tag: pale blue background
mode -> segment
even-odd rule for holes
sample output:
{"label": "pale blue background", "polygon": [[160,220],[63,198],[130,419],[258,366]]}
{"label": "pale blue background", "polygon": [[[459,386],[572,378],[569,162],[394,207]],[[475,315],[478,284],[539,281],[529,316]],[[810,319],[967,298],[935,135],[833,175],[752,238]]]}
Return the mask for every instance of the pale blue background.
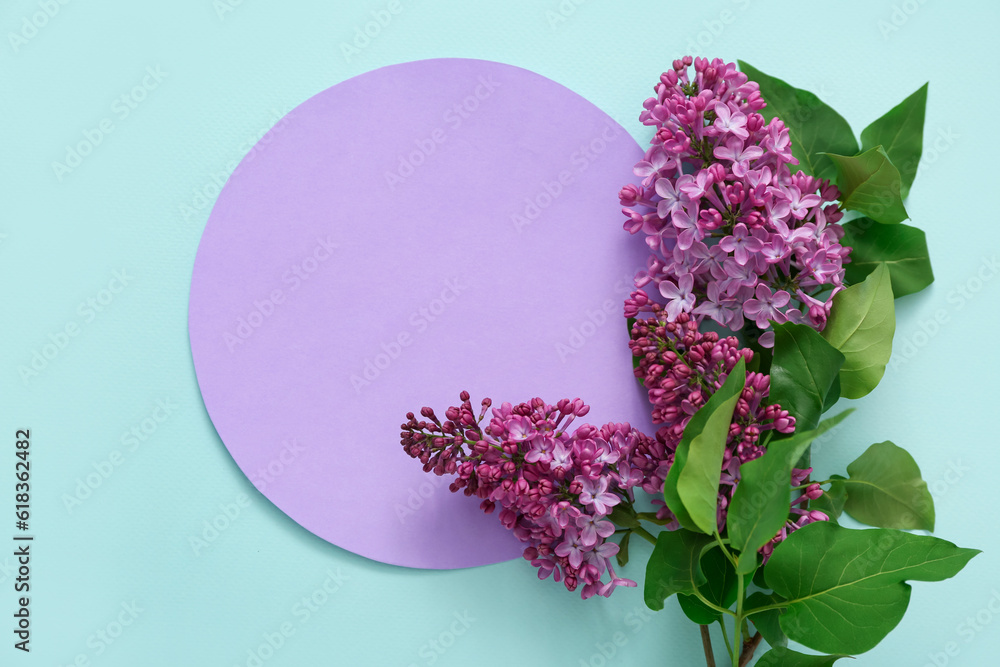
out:
{"label": "pale blue background", "polygon": [[[926,229],[938,280],[928,292],[899,301],[896,353],[902,357],[833,443],[817,454],[819,473],[838,472],[870,443],[890,438],[912,451],[937,497],[938,536],[986,551],[952,582],[915,585],[909,614],[887,641],[852,664],[925,666],[952,641],[954,657],[937,656],[937,665],[993,665],[1000,650],[1000,621],[987,606],[1000,610],[1000,541],[996,529],[997,301],[1000,279],[975,283],[976,273],[998,250],[995,204],[998,9],[995,3],[904,2],[768,3],[562,2],[554,0],[483,3],[402,0],[403,11],[349,61],[339,48],[387,2],[244,2],[221,15],[213,1],[68,3],[16,51],[8,35],[40,8],[35,1],[7,0],[0,11],[0,283],[3,297],[0,429],[0,509],[11,504],[14,428],[31,427],[34,447],[34,652],[28,657],[10,648],[11,578],[0,555],[0,664],[69,665],[82,653],[96,666],[245,665],[248,651],[287,621],[296,631],[265,665],[431,665],[427,646],[467,610],[475,620],[434,662],[439,665],[602,665],[599,645],[622,633],[612,664],[695,665],[701,660],[697,633],[675,607],[649,619],[636,590],[584,603],[552,582],[539,583],[524,561],[453,572],[414,571],[370,562],[312,537],[269,504],[237,470],[205,414],[193,373],[186,330],[187,296],[194,253],[209,210],[194,195],[224,176],[277,116],[338,81],[385,64],[438,56],[490,58],[538,71],[591,99],[644,142],[648,136],[635,120],[641,102],[670,60],[686,52],[744,60],[821,95],[858,130],[930,79],[926,140],[942,139],[919,174],[907,206],[916,224]],[[122,450],[121,435],[153,413],[157,399],[173,401],[177,409],[71,514],[62,497],[116,449]],[[106,117],[115,128],[73,173],[58,181],[51,164]],[[37,377],[23,383],[17,370],[58,331],[73,321],[82,329]],[[242,492],[251,500],[231,526],[196,557],[188,541]],[[76,309],[123,268],[134,279],[91,323]],[[146,66],[161,66],[165,79],[123,120],[110,105],[142,80]],[[321,587],[329,569],[347,580],[306,622],[292,611],[296,601]],[[135,602],[143,611],[100,656],[92,635],[116,620],[121,604]],[[639,579],[647,549],[637,544],[628,574]],[[947,321],[929,335],[920,332],[940,309]],[[965,619],[978,613],[985,625],[965,633]],[[957,290],[970,282],[978,291],[966,300]]]}

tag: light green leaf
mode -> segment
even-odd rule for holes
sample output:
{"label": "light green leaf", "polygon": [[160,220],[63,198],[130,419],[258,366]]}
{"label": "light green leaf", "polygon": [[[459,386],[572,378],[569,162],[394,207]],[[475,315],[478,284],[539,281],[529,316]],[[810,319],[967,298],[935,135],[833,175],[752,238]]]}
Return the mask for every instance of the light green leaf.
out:
{"label": "light green leaf", "polygon": [[842,155],[831,152],[827,154],[835,166],[837,174],[836,183],[841,193],[841,203],[844,208],[858,211],[879,222],[887,224],[898,223],[909,217],[902,202],[901,195],[902,184],[899,172],[885,154],[880,145],[859,155]]}
{"label": "light green leaf", "polygon": [[809,174],[824,179],[832,180],[836,174],[836,169],[826,153],[853,155],[858,152],[858,143],[847,121],[834,110],[812,93],[793,87],[781,80],[763,73],[743,61],[738,61],[741,71],[759,85],[761,94],[768,106],[760,111],[768,122],[777,115],[789,129],[792,153],[799,161],[799,168]]}
{"label": "light green leaf", "polygon": [[928,84],[925,83],[922,87],[884,115],[863,130],[861,136],[863,151],[881,145],[889,158],[899,171],[902,183],[901,196],[905,198],[915,177],[922,151],[922,142]]}
{"label": "light green leaf", "polygon": [[[788,639],[780,627],[779,618],[782,610],[776,609],[770,609],[752,615],[748,618],[771,647],[787,647]],[[769,606],[780,601],[778,596],[771,594],[767,594],[758,591],[748,596],[744,604],[744,609],[752,609],[758,607]]]}
{"label": "light green leaf", "polygon": [[852,657],[845,655],[808,655],[794,651],[785,647],[777,647],[767,652],[756,662],[756,667],[827,667],[834,664],[838,660]]}
{"label": "light green leaf", "polygon": [[911,590],[906,580],[940,581],[956,575],[979,550],[961,548],[938,538],[885,529],[851,530],[830,522],[815,522],[795,531],[777,547],[765,567],[767,580],[786,605],[780,619],[781,628],[790,639],[818,651],[837,654],[858,654],[872,649],[898,624],[906,610]]}
{"label": "light green leaf", "polygon": [[891,354],[895,324],[893,296],[889,271],[884,264],[880,264],[864,281],[838,293],[834,298],[831,313],[823,333],[825,339],[844,354],[845,362],[840,371],[841,395],[847,398],[856,399],[867,394],[877,386],[883,375]]}
{"label": "light green leaf", "polygon": [[902,224],[884,225],[863,216],[843,225],[846,232],[841,244],[852,248],[850,255],[850,263],[845,266],[847,281],[852,283],[860,282],[883,261],[889,268],[893,293],[896,298],[920,291],[932,283],[934,279],[925,234],[920,229]]}
{"label": "light green leaf", "polygon": [[717,508],[723,456],[734,409],[746,381],[745,360],[741,357],[723,384],[692,417],[685,428],[683,437],[675,452],[675,459],[666,478],[664,493],[667,507],[674,511],[674,505],[681,505],[686,513],[686,517],[674,512],[683,527],[711,534],[717,531]]}
{"label": "light green leaf", "polygon": [[779,404],[796,419],[796,431],[807,431],[815,428],[824,409],[825,400],[845,360],[844,355],[831,345],[813,328],[800,324],[785,323],[774,326],[775,337],[769,395],[771,402]]}
{"label": "light green leaf", "polygon": [[[735,603],[738,593],[738,577],[730,561],[719,548],[711,548],[702,555],[700,564],[704,582],[699,580],[699,592],[709,601],[723,608],[729,608]],[[706,625],[716,622],[723,614],[710,608],[693,595],[680,593],[677,599],[686,616],[692,621],[701,625]]]}
{"label": "light green leaf", "polygon": [[655,611],[662,610],[666,599],[672,595],[680,593],[694,593],[698,584],[705,579],[699,564],[704,548],[715,542],[711,536],[680,529],[673,531],[663,531],[658,534],[656,544],[647,564],[644,588],[644,599],[648,607]]}
{"label": "light green leaf", "polygon": [[889,441],[871,445],[866,452],[846,467],[850,477],[842,482],[848,492],[844,509],[857,520],[872,526],[910,530],[933,530],[935,519],[933,499],[914,459],[908,452]]}
{"label": "light green leaf", "polygon": [[735,490],[727,515],[727,531],[732,547],[740,552],[737,568],[738,572],[747,574],[755,569],[757,551],[780,531],[788,517],[791,492],[790,481],[792,467],[814,439],[837,425],[852,412],[847,410],[822,422],[819,427],[811,431],[794,433],[791,437],[771,441],[764,455],[740,466],[741,479]]}

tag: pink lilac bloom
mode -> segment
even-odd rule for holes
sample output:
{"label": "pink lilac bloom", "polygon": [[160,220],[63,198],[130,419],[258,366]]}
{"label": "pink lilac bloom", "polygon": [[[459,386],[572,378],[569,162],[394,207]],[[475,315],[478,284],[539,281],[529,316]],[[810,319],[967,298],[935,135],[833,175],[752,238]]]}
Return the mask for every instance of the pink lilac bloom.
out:
{"label": "pink lilac bloom", "polygon": [[[641,122],[656,129],[648,151],[633,171],[642,181],[624,186],[618,194],[627,219],[624,228],[631,234],[644,234],[653,258],[645,270],[636,277],[635,290],[625,304],[626,318],[648,311],[651,302],[664,303],[671,321],[683,313],[712,320],[733,331],[742,331],[768,347],[773,339],[772,323],[789,321],[805,323],[820,331],[825,326],[833,296],[844,288],[844,264],[849,261],[850,248],[839,245],[844,233],[840,224],[839,190],[829,182],[790,169],[799,162],[792,156],[788,129],[778,117],[766,122],[761,112],[766,107],[756,84],[723,60],[685,57],[662,75],[639,117]],[[697,262],[686,256],[692,251],[699,253]]]}
{"label": "pink lilac bloom", "polygon": [[[633,322],[629,346],[638,363],[634,372],[647,390],[654,423],[662,424],[653,440],[644,441],[632,450],[631,464],[643,473],[642,489],[659,496],[687,424],[697,411],[725,381],[741,357],[750,363],[754,351],[740,347],[736,337],[720,338],[716,332],[699,332],[697,320],[684,312],[671,321],[664,308],[656,303],[650,307],[654,317]],[[718,499],[718,526],[720,533],[724,533],[728,506],[740,478],[740,466],[763,455],[770,436],[795,432],[795,419],[778,404],[768,403],[770,376],[755,372],[747,372],[744,389],[736,405],[723,459]],[[766,560],[776,544],[796,529],[813,521],[829,519],[824,513],[797,508],[803,497],[791,503],[791,514],[797,515],[760,551]],[[668,521],[667,529],[679,527],[676,519],[667,507],[661,506],[656,517]],[[791,486],[800,486],[812,471],[808,469],[792,469]],[[806,492],[815,494],[811,486]]]}
{"label": "pink lilac bloom", "polygon": [[651,439],[626,423],[610,423],[599,428],[589,424],[575,424],[575,420],[586,415],[590,408],[579,399],[562,399],[553,406],[538,398],[516,405],[505,403],[491,411],[492,418],[483,426],[492,402],[485,398],[477,415],[473,410],[468,392],[461,392],[461,405],[449,407],[442,422],[430,408],[422,408],[419,418],[410,412],[401,428],[401,444],[408,455],[421,461],[426,472],[455,477],[449,489],[478,497],[485,513],[497,512],[502,523],[527,545],[523,556],[537,568],[539,579],[551,576],[572,591],[579,588],[583,599],[596,595],[608,596],[617,586],[636,586],[635,582],[618,576],[613,563],[620,547],[609,540],[617,530],[609,517],[615,507],[624,504],[632,511],[633,489],[647,483],[639,469],[633,466],[636,448],[650,449]]}

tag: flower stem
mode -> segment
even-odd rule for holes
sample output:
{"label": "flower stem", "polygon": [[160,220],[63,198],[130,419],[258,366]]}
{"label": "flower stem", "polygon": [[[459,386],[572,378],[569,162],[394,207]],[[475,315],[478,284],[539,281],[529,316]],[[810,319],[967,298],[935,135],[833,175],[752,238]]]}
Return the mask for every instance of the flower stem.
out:
{"label": "flower stem", "polygon": [[652,544],[655,545],[657,541],[656,537],[640,526],[635,526],[632,530],[637,534],[638,534]]}
{"label": "flower stem", "polygon": [[730,640],[727,633],[728,632],[725,626],[724,620],[720,617],[718,621],[722,630],[722,634],[727,648],[728,653],[731,655],[733,650]]}
{"label": "flower stem", "polygon": [[716,667],[708,625],[700,625],[701,636],[706,660],[706,667]]}
{"label": "flower stem", "polygon": [[741,573],[737,573],[738,587],[737,606],[734,631],[735,633],[733,645],[731,649],[732,661],[733,666],[736,667],[740,661],[740,651],[742,647],[741,637],[743,618],[743,604],[745,591],[744,580],[744,575]]}

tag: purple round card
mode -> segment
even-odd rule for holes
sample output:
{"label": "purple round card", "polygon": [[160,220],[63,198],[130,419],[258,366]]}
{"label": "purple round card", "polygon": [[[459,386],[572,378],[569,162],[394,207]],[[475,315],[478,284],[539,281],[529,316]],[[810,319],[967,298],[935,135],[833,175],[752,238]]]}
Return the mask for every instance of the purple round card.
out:
{"label": "purple round card", "polygon": [[385,563],[424,568],[454,568],[494,563],[519,556],[521,546],[494,516],[481,513],[478,499],[448,492],[448,479],[425,473],[400,447],[400,423],[427,404],[442,414],[466,388],[477,402],[487,395],[497,402],[580,397],[592,407],[588,422],[628,421],[651,432],[645,396],[632,375],[622,304],[646,255],[644,246],[624,232],[616,193],[643,152],[625,130],[591,103],[559,84],[524,69],[480,60],[436,59],[389,66],[342,82],[301,104],[277,124],[244,159],[220,193],[203,234],[194,266],[189,309],[190,342],[200,390],[216,430],[241,470],[267,498],[300,525],[337,546]]}

